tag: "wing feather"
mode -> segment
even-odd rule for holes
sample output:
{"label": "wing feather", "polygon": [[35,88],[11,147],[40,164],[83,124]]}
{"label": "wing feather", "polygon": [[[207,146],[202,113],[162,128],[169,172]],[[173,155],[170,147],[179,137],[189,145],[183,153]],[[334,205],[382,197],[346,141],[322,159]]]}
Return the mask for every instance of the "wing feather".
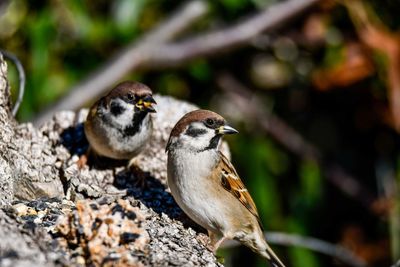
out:
{"label": "wing feather", "polygon": [[261,227],[260,220],[256,206],[247,189],[241,180],[234,167],[224,155],[219,151],[221,161],[219,163],[220,171],[221,183],[225,190],[229,192],[238,199],[241,203],[243,205],[256,217],[259,222]]}

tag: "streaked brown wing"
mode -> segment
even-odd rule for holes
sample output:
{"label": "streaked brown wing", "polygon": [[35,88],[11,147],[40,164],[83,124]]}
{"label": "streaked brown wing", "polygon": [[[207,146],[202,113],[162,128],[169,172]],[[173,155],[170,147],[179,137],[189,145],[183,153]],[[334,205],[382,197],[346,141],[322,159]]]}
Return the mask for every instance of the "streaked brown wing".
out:
{"label": "streaked brown wing", "polygon": [[260,223],[260,221],[256,206],[247,189],[241,180],[232,164],[229,161],[221,152],[219,152],[221,160],[219,164],[219,168],[221,168],[220,173],[221,171],[221,183],[224,188],[238,199],[257,219]]}

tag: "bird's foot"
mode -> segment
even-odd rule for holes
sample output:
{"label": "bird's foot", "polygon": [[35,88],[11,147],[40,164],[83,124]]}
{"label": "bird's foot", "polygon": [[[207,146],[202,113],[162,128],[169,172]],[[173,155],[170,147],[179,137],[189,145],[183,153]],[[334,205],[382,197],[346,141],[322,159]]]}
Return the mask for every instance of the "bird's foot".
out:
{"label": "bird's foot", "polygon": [[196,238],[197,241],[211,251],[212,251],[212,248],[208,245],[210,244],[210,240],[207,235],[206,235],[202,233],[200,233]]}
{"label": "bird's foot", "polygon": [[76,164],[77,164],[79,170],[83,169],[84,166],[87,165],[88,159],[88,155],[86,154],[84,154],[80,156]]}
{"label": "bird's foot", "polygon": [[135,164],[131,164],[128,166],[135,178],[134,186],[144,189],[148,186],[147,185],[146,181],[148,176],[148,172],[145,172],[141,169]]}

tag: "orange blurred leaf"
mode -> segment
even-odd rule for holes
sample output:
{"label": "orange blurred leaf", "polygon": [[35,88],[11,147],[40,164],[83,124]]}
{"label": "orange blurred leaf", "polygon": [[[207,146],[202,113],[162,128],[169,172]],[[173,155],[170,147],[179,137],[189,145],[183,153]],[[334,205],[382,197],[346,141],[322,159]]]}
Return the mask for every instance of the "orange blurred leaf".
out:
{"label": "orange blurred leaf", "polygon": [[385,56],[387,60],[386,65],[386,75],[387,93],[389,104],[391,111],[391,116],[392,126],[400,133],[400,34],[395,32],[391,32],[379,19],[372,8],[363,1],[353,0],[343,0],[341,1],[348,10],[361,40],[366,47]]}
{"label": "orange blurred leaf", "polygon": [[364,79],[374,73],[374,66],[366,51],[360,44],[352,42],[346,44],[342,52],[343,53],[342,60],[332,67],[322,69],[318,69],[313,73],[312,78],[313,83],[316,88],[323,91],[329,90],[338,87],[345,87]]}
{"label": "orange blurred leaf", "polygon": [[376,242],[369,242],[366,238],[364,232],[357,226],[352,225],[345,228],[342,235],[341,244],[350,250],[356,255],[362,259],[364,259],[368,264],[372,266],[377,263],[384,261],[390,257],[389,241],[385,239],[379,240]]}

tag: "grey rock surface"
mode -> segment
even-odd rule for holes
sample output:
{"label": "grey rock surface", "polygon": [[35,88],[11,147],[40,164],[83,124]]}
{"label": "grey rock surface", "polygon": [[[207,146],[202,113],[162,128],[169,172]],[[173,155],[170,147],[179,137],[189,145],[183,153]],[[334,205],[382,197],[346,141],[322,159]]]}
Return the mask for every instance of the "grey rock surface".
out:
{"label": "grey rock surface", "polygon": [[36,266],[54,266],[53,262],[43,250],[45,248],[36,243],[42,241],[43,230],[41,233],[35,232],[35,233],[26,231],[21,223],[9,216],[0,209],[0,266],[7,267],[13,267],[17,266],[21,267]]}
{"label": "grey rock surface", "polygon": [[[66,111],[55,114],[53,118],[38,129],[29,124],[17,124],[9,114],[9,92],[7,87],[5,63],[0,58],[0,208],[0,266],[83,266],[91,258],[80,250],[76,251],[65,244],[68,240],[59,237],[58,225],[63,218],[70,216],[86,216],[85,213],[75,213],[77,201],[93,201],[99,205],[115,205],[121,198],[129,201],[133,207],[138,207],[146,220],[139,223],[135,221],[136,227],[145,229],[149,236],[145,252],[129,252],[134,259],[138,259],[137,266],[220,266],[215,257],[199,240],[204,240],[204,235],[199,227],[188,219],[176,204],[169,192],[166,181],[166,158],[165,147],[170,131],[179,118],[190,111],[198,108],[193,105],[164,96],[156,96],[157,112],[154,117],[155,128],[151,141],[140,155],[131,161],[129,166],[135,166],[135,171],[128,167],[128,162],[118,162],[103,158],[92,160],[80,169],[77,163],[81,155],[85,154],[88,145],[84,135],[82,123],[86,116],[87,110],[82,110],[77,113]],[[108,251],[107,247],[102,250],[114,257],[116,251],[123,251],[125,244],[118,244]],[[144,189],[137,184],[139,177],[146,176]],[[225,154],[230,154],[225,142],[222,147]]]}
{"label": "grey rock surface", "polygon": [[10,111],[9,89],[7,79],[7,67],[4,61],[0,57],[0,158],[0,205],[8,204],[16,197],[24,199],[32,199],[38,197],[49,196],[49,197],[62,195],[62,185],[58,173],[54,164],[55,159],[49,139],[36,129],[30,124],[24,124],[18,125],[12,117]]}
{"label": "grey rock surface", "polygon": [[0,193],[0,206],[10,202],[12,200],[14,191],[13,186],[12,167],[10,161],[9,163],[8,154],[4,151],[13,150],[11,142],[14,132],[10,115],[9,91],[7,79],[7,66],[0,53],[0,130]]}

